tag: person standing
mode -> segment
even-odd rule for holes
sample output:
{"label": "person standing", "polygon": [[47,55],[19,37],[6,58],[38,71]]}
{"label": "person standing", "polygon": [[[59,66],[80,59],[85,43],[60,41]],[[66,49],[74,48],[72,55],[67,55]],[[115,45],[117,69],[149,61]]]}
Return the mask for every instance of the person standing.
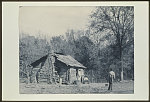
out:
{"label": "person standing", "polygon": [[110,67],[109,77],[108,81],[109,79],[109,85],[108,90],[112,90],[113,81],[115,78],[115,73]]}

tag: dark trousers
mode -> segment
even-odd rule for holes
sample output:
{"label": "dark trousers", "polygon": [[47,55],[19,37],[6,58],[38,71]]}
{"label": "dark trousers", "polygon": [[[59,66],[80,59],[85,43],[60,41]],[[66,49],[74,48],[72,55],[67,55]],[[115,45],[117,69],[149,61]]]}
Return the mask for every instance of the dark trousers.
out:
{"label": "dark trousers", "polygon": [[112,90],[112,83],[109,83],[109,85],[108,90]]}

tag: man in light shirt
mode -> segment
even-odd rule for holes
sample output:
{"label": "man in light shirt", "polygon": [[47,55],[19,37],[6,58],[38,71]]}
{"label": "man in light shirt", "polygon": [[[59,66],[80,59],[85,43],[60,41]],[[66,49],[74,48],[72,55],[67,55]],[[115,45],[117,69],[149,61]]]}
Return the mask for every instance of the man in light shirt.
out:
{"label": "man in light shirt", "polygon": [[115,78],[115,74],[110,67],[109,78],[109,85],[108,90],[112,90],[112,87],[113,81]]}

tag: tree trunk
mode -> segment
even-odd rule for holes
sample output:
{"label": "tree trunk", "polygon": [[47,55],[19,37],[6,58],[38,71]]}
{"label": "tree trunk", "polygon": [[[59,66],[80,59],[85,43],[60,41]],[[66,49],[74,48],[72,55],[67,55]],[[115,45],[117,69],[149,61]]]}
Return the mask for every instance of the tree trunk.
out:
{"label": "tree trunk", "polygon": [[124,72],[123,68],[123,64],[122,53],[122,47],[120,45],[120,59],[121,71],[121,76],[120,80],[123,81],[124,79],[123,72]]}
{"label": "tree trunk", "polygon": [[124,79],[123,76],[123,70],[122,68],[121,75],[121,81],[125,80]]}
{"label": "tree trunk", "polygon": [[92,84],[93,82],[93,68],[91,71],[91,77],[90,75],[91,79]]}

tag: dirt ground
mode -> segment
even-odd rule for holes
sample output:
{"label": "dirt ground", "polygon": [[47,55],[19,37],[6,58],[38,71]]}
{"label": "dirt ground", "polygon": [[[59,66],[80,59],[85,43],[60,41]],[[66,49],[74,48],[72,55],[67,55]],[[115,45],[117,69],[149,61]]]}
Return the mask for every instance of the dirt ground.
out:
{"label": "dirt ground", "polygon": [[107,91],[108,87],[106,84],[108,83],[92,83],[88,84],[74,85],[51,85],[42,83],[38,84],[30,84],[20,83],[20,94],[133,94],[134,92],[134,82],[132,81],[126,81],[122,82],[117,82],[113,84],[113,90],[110,92],[111,91]]}

